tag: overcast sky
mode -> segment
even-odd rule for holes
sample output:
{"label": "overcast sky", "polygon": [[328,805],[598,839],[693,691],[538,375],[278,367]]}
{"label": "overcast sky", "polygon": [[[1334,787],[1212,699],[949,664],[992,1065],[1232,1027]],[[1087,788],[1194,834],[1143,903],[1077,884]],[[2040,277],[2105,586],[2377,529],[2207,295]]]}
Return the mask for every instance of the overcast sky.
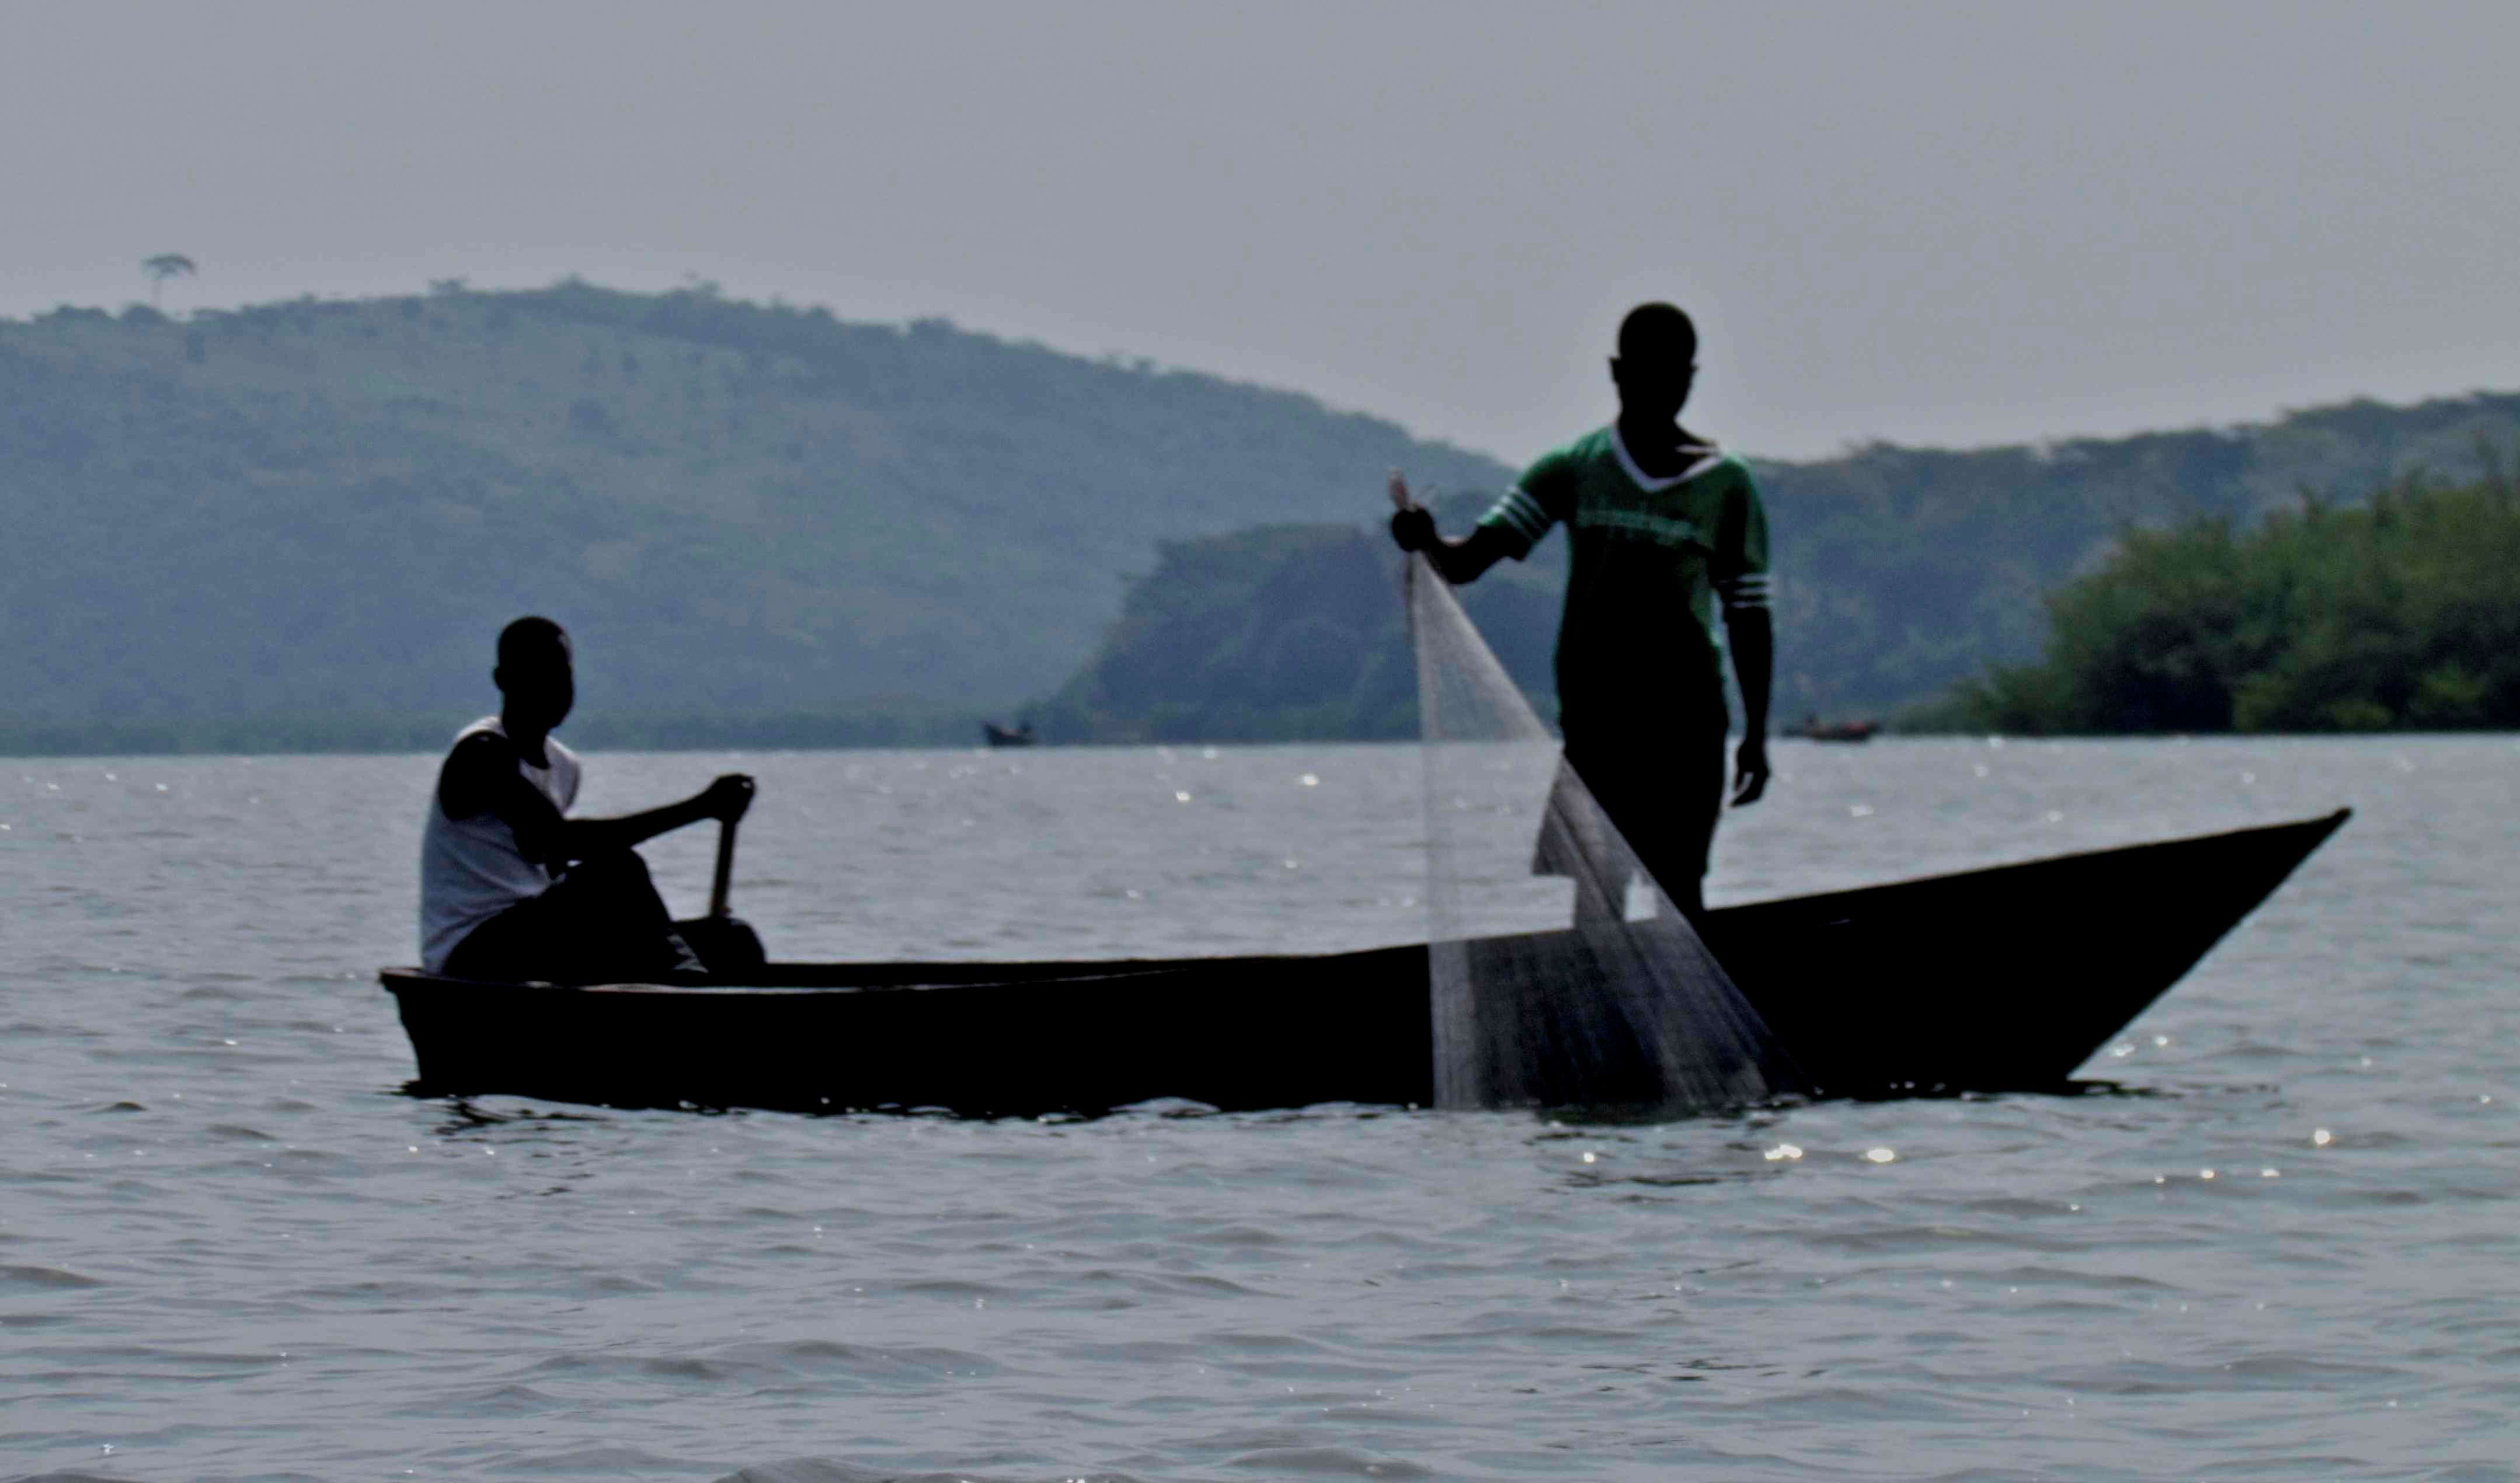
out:
{"label": "overcast sky", "polygon": [[1516,462],[1604,419],[1609,332],[1632,301],[1669,296],[1700,319],[1703,372],[1690,425],[1747,453],[1802,457],[1870,438],[1956,445],[2268,418],[2286,406],[2520,384],[2520,4],[1466,4],[709,3],[186,3],[0,0],[0,315],[147,298],[143,255],[188,252],[201,275],[168,286],[168,308],[418,291],[431,277],[532,286],[571,273],[622,288],[668,288],[693,275],[861,320],[944,315],[968,328],[1298,388]]}

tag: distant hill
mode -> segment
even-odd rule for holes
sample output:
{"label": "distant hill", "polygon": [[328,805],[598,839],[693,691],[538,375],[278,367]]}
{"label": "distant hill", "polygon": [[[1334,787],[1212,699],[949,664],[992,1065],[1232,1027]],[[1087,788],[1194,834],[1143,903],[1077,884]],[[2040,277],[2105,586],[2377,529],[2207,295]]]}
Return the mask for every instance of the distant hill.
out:
{"label": "distant hill", "polygon": [[[508,615],[544,610],[576,632],[584,663],[577,740],[596,744],[820,744],[968,740],[977,718],[1056,697],[1069,735],[1374,735],[1406,728],[1406,689],[1384,668],[1397,622],[1375,513],[1385,467],[1455,492],[1452,529],[1512,476],[1500,464],[1296,395],[1137,363],[1085,359],[923,321],[897,328],[693,292],[631,295],[572,282],[540,291],[283,303],[173,321],[141,306],[0,323],[0,750],[420,746],[487,705],[488,639]],[[2043,589],[2098,563],[2121,527],[2213,513],[2248,519],[2312,488],[2348,498],[2417,466],[2464,473],[2482,445],[2520,443],[2520,395],[2386,407],[2365,403],[2296,414],[2265,427],[1958,453],[1872,445],[1825,462],[1759,465],[1777,536],[1783,710],[1882,711],[2038,648]],[[1477,592],[1471,609],[1543,688],[1562,542]]]}
{"label": "distant hill", "polygon": [[489,638],[507,616],[539,609],[573,629],[583,656],[579,736],[636,742],[957,740],[1076,668],[1117,612],[1125,577],[1148,569],[1156,544],[1258,523],[1369,516],[1394,463],[1454,485],[1497,481],[1496,465],[1300,396],[1150,366],[1083,359],[922,321],[905,328],[841,323],[825,311],[725,301],[704,291],[639,296],[572,283],[542,291],[271,305],[173,322],[142,307],[0,322],[0,747],[435,744],[450,724],[485,707]]}
{"label": "distant hill", "polygon": [[[1874,445],[1823,463],[1756,465],[1770,511],[1778,569],[1778,714],[1787,721],[1809,710],[1838,717],[1934,709],[1944,724],[1962,724],[1986,710],[1978,703],[1938,704],[1956,684],[2035,655],[2049,625],[2042,595],[2103,564],[2127,532],[2215,521],[2244,529],[2314,495],[2346,507],[2421,471],[2453,477],[2509,465],[2520,446],[2520,395],[2492,395],[2391,408],[2367,402],[2297,413],[2267,426],[1955,453]],[[1102,652],[1039,710],[1045,735],[1055,739],[1233,740],[1308,735],[1373,737],[1415,733],[1413,679],[1395,588],[1399,558],[1377,533],[1348,526],[1258,529],[1166,547],[1155,571],[1134,588]],[[1465,590],[1465,605],[1516,678],[1548,706],[1549,661],[1565,572],[1560,535]],[[1438,511],[1445,530],[1458,534],[1478,515],[1480,500],[1459,497]]]}

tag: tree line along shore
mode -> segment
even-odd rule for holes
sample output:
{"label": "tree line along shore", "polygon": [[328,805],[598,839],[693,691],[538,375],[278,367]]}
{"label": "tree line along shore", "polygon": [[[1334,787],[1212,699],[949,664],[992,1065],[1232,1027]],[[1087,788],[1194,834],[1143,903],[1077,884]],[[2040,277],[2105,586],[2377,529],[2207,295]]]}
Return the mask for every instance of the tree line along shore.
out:
{"label": "tree line along shore", "polygon": [[2348,732],[2520,728],[2520,480],[2499,472],[2458,486],[2412,478],[2394,483],[2358,508],[2309,499],[2244,528],[2226,518],[2203,518],[2157,530],[2131,529],[2106,563],[2047,597],[2048,639],[2037,662],[1994,667],[1916,718],[1918,723],[2016,734]]}

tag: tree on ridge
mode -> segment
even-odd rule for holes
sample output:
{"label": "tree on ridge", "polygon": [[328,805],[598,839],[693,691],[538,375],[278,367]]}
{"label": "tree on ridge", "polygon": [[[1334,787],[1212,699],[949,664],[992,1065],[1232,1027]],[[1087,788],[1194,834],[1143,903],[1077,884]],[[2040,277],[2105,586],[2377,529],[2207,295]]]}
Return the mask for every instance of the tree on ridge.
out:
{"label": "tree on ridge", "polygon": [[188,256],[178,253],[162,253],[143,259],[143,270],[153,278],[153,307],[158,307],[162,296],[162,286],[167,279],[174,276],[196,274],[197,266]]}

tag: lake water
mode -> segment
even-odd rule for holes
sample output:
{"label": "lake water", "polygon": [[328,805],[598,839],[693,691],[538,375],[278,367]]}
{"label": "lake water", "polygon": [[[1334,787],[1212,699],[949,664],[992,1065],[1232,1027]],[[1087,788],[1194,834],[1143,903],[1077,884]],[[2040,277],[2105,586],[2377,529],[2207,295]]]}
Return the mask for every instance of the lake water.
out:
{"label": "lake water", "polygon": [[[2184,982],[2084,1068],[2125,1094],[1839,1104],[1641,1128],[1360,1107],[1219,1117],[1161,1107],[1086,1123],[616,1112],[493,1097],[463,1104],[401,1096],[413,1060],[374,967],[412,960],[416,836],[433,758],[18,759],[0,765],[0,1478],[56,1471],[128,1479],[969,1478],[2502,1479],[2520,1478],[2520,740],[2496,738],[2040,743],[1947,740],[1778,746],[1771,798],[1728,820],[1710,891],[1717,904],[2357,807],[2357,819]],[[784,958],[1070,957],[1348,948],[1423,934],[1417,757],[1410,747],[593,756],[584,806],[615,811],[686,792],[731,765],[762,780],[739,860],[737,905]],[[702,904],[710,837],[698,829],[649,849],[678,909]],[[1882,994],[1930,994],[1929,966],[1884,965]]]}

